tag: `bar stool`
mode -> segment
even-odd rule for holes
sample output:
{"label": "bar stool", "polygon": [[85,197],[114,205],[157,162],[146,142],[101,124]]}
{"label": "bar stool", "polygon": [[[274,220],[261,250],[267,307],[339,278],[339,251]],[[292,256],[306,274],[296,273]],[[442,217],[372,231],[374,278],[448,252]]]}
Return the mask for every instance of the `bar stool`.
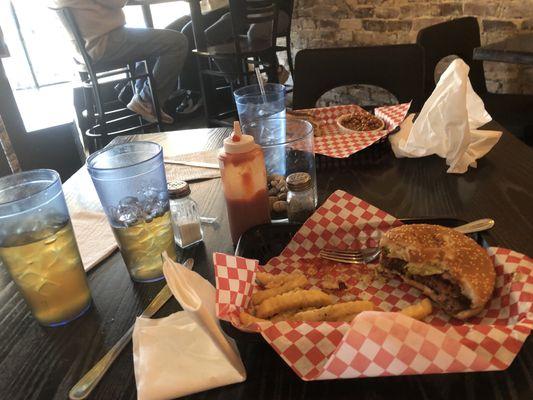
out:
{"label": "bar stool", "polygon": [[5,127],[1,115],[0,118],[0,148],[1,152],[0,157],[0,176],[6,175],[10,173],[16,173],[21,171],[20,165],[16,154],[14,151],[12,144]]}
{"label": "bar stool", "polygon": [[[237,115],[232,96],[232,91],[241,86],[250,84],[252,77],[256,75],[252,68],[258,66],[261,72],[266,72],[272,82],[277,82],[276,36],[278,11],[276,1],[254,0],[229,0],[233,37],[231,42],[208,47],[205,32],[206,28],[202,22],[200,7],[198,0],[189,0],[196,47],[193,51],[197,55],[204,106],[205,119],[208,126],[232,126],[232,122]],[[270,40],[258,40],[250,41],[246,34],[249,26],[255,23],[270,23],[272,27],[272,34]],[[222,71],[216,63],[231,66],[227,71]]]}
{"label": "bar stool", "polygon": [[[77,50],[82,57],[83,63],[75,60],[81,80],[85,101],[85,107],[86,129],[82,130],[84,143],[90,153],[102,148],[116,136],[145,133],[147,129],[154,128],[159,132],[161,131],[161,119],[159,103],[153,88],[154,87],[152,74],[145,60],[129,60],[125,63],[101,64],[95,64],[85,48],[85,43],[71,10],[67,7],[54,9],[74,42]],[[120,83],[128,82],[134,91],[134,84],[137,79],[147,79],[152,95],[152,106],[156,113],[157,121],[152,123],[144,122],[140,116],[132,112],[116,101],[106,102],[104,93],[107,86],[113,86]],[[135,65],[139,62],[144,64],[145,73],[136,73]]]}
{"label": "bar stool", "polygon": [[276,52],[286,52],[287,61],[291,75],[294,80],[294,65],[292,56],[291,45],[291,39],[292,17],[294,5],[294,1],[292,0],[282,1],[284,0],[278,0],[278,10],[286,12],[288,16],[288,25],[286,30],[277,35],[276,39],[279,38],[283,38],[286,44],[282,45],[276,45]]}

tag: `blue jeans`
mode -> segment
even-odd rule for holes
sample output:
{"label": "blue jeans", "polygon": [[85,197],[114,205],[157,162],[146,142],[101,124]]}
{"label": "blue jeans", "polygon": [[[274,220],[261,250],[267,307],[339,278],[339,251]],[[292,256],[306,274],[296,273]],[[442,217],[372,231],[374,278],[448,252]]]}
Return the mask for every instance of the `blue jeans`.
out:
{"label": "blue jeans", "polygon": [[[96,63],[128,63],[141,60],[147,60],[148,65],[152,72],[155,81],[154,90],[162,107],[175,87],[187,53],[188,45],[187,38],[180,32],[163,29],[131,28],[121,27],[108,33],[107,45],[103,55]],[[152,96],[147,82],[143,80],[136,80],[136,91],[144,101],[151,101]],[[143,63],[137,63],[138,72],[143,72]]]}

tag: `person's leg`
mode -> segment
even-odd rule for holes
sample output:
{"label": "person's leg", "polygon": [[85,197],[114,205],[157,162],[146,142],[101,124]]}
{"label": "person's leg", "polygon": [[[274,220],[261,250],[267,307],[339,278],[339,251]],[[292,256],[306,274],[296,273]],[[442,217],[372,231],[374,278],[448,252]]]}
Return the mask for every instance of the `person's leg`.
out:
{"label": "person's leg", "polygon": [[[252,24],[248,30],[247,35],[250,41],[258,40],[270,40],[271,36],[272,28],[272,24],[267,22]],[[284,35],[288,29],[289,23],[289,17],[287,13],[283,11],[279,11],[278,15],[277,30],[277,35]]]}
{"label": "person's leg", "polygon": [[[277,82],[284,83],[288,78],[288,73],[281,65],[280,67],[276,55],[272,56],[266,56],[262,59],[267,63],[272,66],[267,73],[269,82]],[[251,43],[257,40],[268,41],[271,39],[272,31],[272,24],[267,22],[263,23],[252,24],[247,33],[248,38]],[[278,16],[277,35],[285,34],[289,25],[289,17],[287,13],[283,11],[279,11]]]}
{"label": "person's leg", "polygon": [[177,19],[165,27],[165,29],[168,29],[180,32],[182,32],[183,28],[191,21],[191,16],[189,15],[185,15]]}
{"label": "person's leg", "polygon": [[192,51],[194,47],[194,38],[191,23],[191,17],[188,15],[184,15],[164,28],[180,32],[187,38],[188,45],[182,69],[180,74],[178,88],[185,90],[193,90],[193,88],[198,87],[196,75],[197,75],[194,58]]}
{"label": "person's leg", "polygon": [[[230,42],[233,40],[233,30],[231,16],[230,12],[227,12],[205,30],[206,39],[209,46],[213,46]],[[216,58],[214,61],[220,71],[229,74],[240,70],[242,68],[237,63],[236,59],[227,57],[229,58]],[[226,77],[227,82],[232,80]]]}
{"label": "person's leg", "polygon": [[[183,65],[187,48],[187,40],[183,34],[174,31],[161,29],[127,28],[123,27],[109,33],[107,45],[104,54],[96,64],[103,63],[125,63],[137,60],[156,59],[153,71],[156,92],[161,106],[165,102],[169,95],[175,88],[177,79]],[[143,96],[151,96],[145,84],[141,91]]]}
{"label": "person's leg", "polygon": [[228,12],[221,16],[218,20],[206,28],[205,31],[206,38],[209,45],[215,45],[230,42],[233,38],[233,30],[232,25],[231,14]]}
{"label": "person's leg", "polygon": [[[179,31],[185,35],[188,41],[188,50],[180,76],[179,81],[179,88],[189,90],[199,93],[200,91],[200,84],[198,72],[198,66],[196,62],[195,57],[192,51],[195,47],[195,41],[192,23],[190,15],[185,15],[170,24],[165,28]],[[209,26],[216,22],[223,15],[227,13],[227,8],[221,8],[201,15],[203,26]]]}

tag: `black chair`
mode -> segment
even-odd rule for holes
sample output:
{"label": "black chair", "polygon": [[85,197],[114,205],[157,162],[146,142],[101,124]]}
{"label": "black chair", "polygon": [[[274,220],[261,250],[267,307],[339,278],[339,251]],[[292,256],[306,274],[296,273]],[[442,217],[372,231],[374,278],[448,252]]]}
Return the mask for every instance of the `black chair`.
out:
{"label": "black chair", "polygon": [[[231,42],[212,46],[208,46],[204,30],[208,27],[203,26],[198,3],[192,0],[190,5],[196,48],[193,52],[197,55],[204,106],[205,118],[208,126],[232,126],[232,122],[237,116],[232,97],[232,91],[237,88],[251,83],[252,77],[256,75],[252,68],[258,66],[262,72],[266,72],[271,81],[277,82],[276,35],[278,9],[275,1],[257,0],[229,0],[233,33]],[[272,27],[272,36],[267,40],[249,40],[247,34],[249,26],[255,23],[270,23]],[[220,65],[224,66],[221,70]]]}
{"label": "black chair", "polygon": [[478,21],[475,17],[465,17],[434,25],[420,30],[417,37],[417,43],[424,48],[426,85],[426,98],[430,95],[435,87],[434,72],[439,61],[448,56],[455,55],[463,59],[470,67],[469,77],[473,88],[483,100],[486,108],[493,118],[518,137],[526,141],[533,139],[533,135],[526,137],[527,130],[533,130],[533,95],[509,94],[497,94],[488,92],[482,62],[473,59],[473,52],[475,48],[480,46],[480,33]]}
{"label": "black chair", "polygon": [[413,101],[411,110],[419,110],[423,103],[424,95],[424,82],[423,51],[420,46],[412,44],[386,46],[310,49],[303,50],[297,53],[295,63],[293,102],[293,109],[313,108],[321,95],[334,88],[352,84],[364,84],[377,86],[386,89],[396,97],[399,102]]}
{"label": "black chair", "polygon": [[21,171],[20,165],[17,156],[14,151],[11,141],[5,127],[1,115],[0,118],[0,177],[13,173],[16,173]]}
{"label": "black chair", "polygon": [[287,13],[288,17],[288,25],[285,31],[278,34],[276,38],[284,38],[285,44],[280,46],[276,44],[276,52],[284,51],[287,55],[287,60],[290,72],[293,77],[294,75],[294,65],[292,56],[291,45],[291,37],[292,17],[294,5],[294,0],[278,0],[278,10]]}
{"label": "black chair", "polygon": [[[116,136],[143,133],[149,130],[161,131],[161,120],[160,109],[157,97],[152,89],[152,106],[156,112],[157,122],[150,123],[144,122],[140,116],[130,111],[116,100],[116,96],[109,88],[125,82],[133,85],[137,79],[147,79],[151,90],[153,86],[153,78],[145,60],[132,60],[119,64],[103,64],[93,62],[85,47],[85,42],[80,32],[75,19],[70,9],[66,7],[55,10],[74,43],[78,52],[82,56],[83,62],[75,60],[82,83],[85,103],[84,117],[85,121],[79,125],[84,127],[82,132],[85,145],[91,153],[103,147]],[[144,63],[146,73],[135,73],[135,66],[138,61]],[[106,90],[112,94],[103,95]]]}

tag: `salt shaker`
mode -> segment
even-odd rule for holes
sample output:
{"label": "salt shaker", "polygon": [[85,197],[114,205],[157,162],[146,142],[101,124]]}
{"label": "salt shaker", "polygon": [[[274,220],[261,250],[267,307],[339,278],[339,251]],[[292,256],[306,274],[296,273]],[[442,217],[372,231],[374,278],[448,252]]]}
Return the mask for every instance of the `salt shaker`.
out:
{"label": "salt shaker", "polygon": [[172,223],[175,241],[179,247],[184,248],[188,247],[203,240],[203,234],[200,222],[197,203],[189,196],[191,192],[190,188],[187,182],[181,181],[176,181],[168,183],[168,190]]}
{"label": "salt shaker", "polygon": [[315,209],[314,194],[312,180],[310,174],[303,172],[297,172],[287,176],[286,180],[288,191],[287,197],[288,205],[288,221],[294,223],[304,223],[313,213]]}

